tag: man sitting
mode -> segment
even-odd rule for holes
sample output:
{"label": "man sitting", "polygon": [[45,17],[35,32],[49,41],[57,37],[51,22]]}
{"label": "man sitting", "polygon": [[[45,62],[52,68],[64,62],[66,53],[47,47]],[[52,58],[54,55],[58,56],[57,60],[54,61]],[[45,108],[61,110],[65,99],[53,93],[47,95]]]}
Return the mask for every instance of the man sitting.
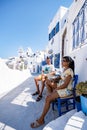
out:
{"label": "man sitting", "polygon": [[[49,57],[47,57],[46,60],[47,65],[43,66],[42,69],[42,73],[38,76],[34,78],[36,86],[36,90],[37,89],[35,93],[31,94],[34,96],[34,95],[38,95],[37,99],[36,100],[36,101],[40,101],[42,99],[42,95],[44,88],[46,79],[50,76],[55,74],[54,67],[51,63],[51,61]],[[41,87],[41,92],[39,88],[39,83],[37,82],[41,81],[42,86]]]}

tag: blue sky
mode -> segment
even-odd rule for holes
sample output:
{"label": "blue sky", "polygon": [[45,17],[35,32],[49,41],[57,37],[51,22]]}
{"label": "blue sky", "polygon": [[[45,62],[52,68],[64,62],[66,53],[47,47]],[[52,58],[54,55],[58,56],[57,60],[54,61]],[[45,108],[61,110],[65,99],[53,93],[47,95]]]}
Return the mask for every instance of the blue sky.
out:
{"label": "blue sky", "polygon": [[22,46],[25,52],[27,49],[27,47],[29,47],[35,52],[38,50],[44,50],[46,47],[48,40],[48,27],[50,23],[51,19],[53,19],[53,18],[57,11],[60,6],[63,6],[68,7],[72,4],[73,0],[0,0],[0,57],[3,58],[7,58],[13,56],[17,56],[18,54],[18,49]]}

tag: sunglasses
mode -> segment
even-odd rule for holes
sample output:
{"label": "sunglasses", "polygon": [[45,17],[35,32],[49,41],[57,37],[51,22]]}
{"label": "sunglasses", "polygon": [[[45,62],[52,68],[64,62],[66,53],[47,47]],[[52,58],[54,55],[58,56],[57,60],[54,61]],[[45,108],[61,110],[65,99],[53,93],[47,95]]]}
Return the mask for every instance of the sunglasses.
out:
{"label": "sunglasses", "polygon": [[67,62],[64,58],[62,61],[63,62]]}

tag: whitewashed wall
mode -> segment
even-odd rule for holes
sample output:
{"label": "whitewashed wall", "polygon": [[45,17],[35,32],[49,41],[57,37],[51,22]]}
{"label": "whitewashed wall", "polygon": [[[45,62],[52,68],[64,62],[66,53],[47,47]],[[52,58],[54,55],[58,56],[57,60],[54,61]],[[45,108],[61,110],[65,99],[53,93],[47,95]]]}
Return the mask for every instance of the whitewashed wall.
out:
{"label": "whitewashed wall", "polygon": [[[64,7],[61,6],[58,10],[54,17],[50,23],[49,27],[48,28],[48,33],[50,33],[54,27],[55,27],[58,22],[59,22],[59,28],[61,31],[61,29],[63,25],[63,23],[61,26],[63,16],[64,16],[68,9]],[[53,40],[53,45],[51,45],[52,39],[49,41],[48,42],[48,49],[53,49],[53,51],[55,54],[60,52],[60,43],[61,43],[60,39],[61,41],[60,36],[60,31],[53,37],[54,42]]]}
{"label": "whitewashed wall", "polygon": [[78,47],[73,50],[72,49],[72,35],[73,37],[72,31],[73,33],[72,28],[72,24],[74,20],[78,14],[85,1],[86,0],[77,0],[77,2],[74,1],[73,3],[69,9],[68,21],[67,26],[67,37],[68,41],[67,50],[66,54],[71,56],[75,61],[75,71],[78,75],[79,73],[79,81],[83,81],[87,80],[87,66],[86,68],[87,64],[87,42],[84,44]]}

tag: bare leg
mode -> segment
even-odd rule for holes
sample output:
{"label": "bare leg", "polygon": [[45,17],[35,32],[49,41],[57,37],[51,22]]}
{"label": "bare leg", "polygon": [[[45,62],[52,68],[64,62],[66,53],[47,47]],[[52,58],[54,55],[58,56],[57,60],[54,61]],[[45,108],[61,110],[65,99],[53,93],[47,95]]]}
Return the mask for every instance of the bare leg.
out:
{"label": "bare leg", "polygon": [[36,100],[36,101],[40,101],[42,99],[42,95],[45,85],[45,79],[42,79],[42,83],[41,90]]}
{"label": "bare leg", "polygon": [[37,77],[34,78],[36,87],[38,93],[40,93],[39,86],[39,85],[38,81],[41,80]]}
{"label": "bare leg", "polygon": [[45,85],[45,79],[42,79],[42,85],[41,90],[39,95],[42,95]]}
{"label": "bare leg", "polygon": [[46,87],[49,94],[52,93],[52,88],[50,84],[51,84],[51,81],[48,79],[46,82]]}
{"label": "bare leg", "polygon": [[57,87],[57,84],[53,82],[50,82],[52,81],[48,79],[46,82],[46,86],[48,91],[48,94],[52,93],[55,88]]}
{"label": "bare leg", "polygon": [[50,107],[50,103],[55,100],[55,99],[59,97],[58,93],[56,91],[52,93],[50,94],[52,95],[47,96],[45,103],[45,105],[42,113],[39,119],[38,118],[38,123],[40,123],[40,124],[44,122],[44,119]]}

